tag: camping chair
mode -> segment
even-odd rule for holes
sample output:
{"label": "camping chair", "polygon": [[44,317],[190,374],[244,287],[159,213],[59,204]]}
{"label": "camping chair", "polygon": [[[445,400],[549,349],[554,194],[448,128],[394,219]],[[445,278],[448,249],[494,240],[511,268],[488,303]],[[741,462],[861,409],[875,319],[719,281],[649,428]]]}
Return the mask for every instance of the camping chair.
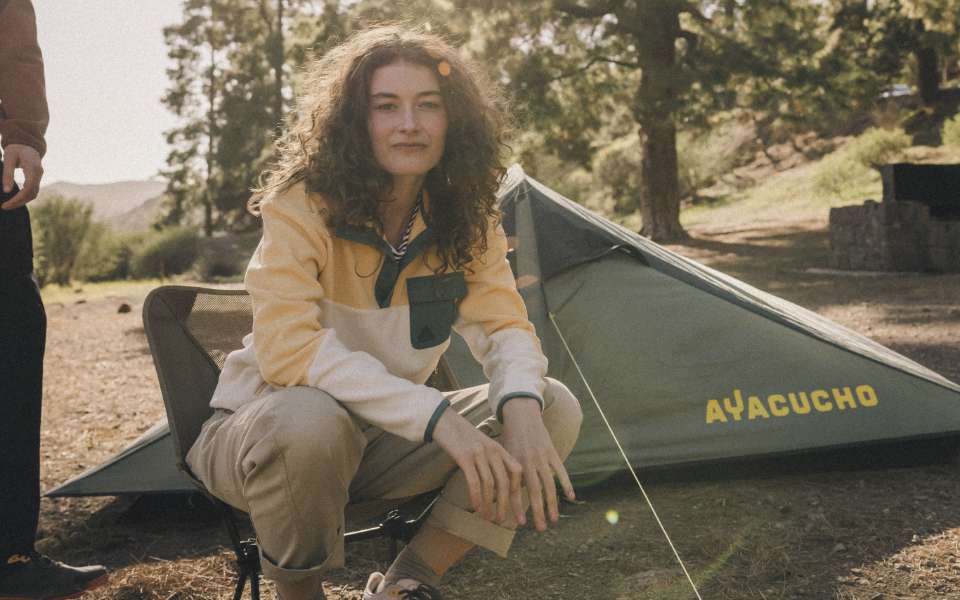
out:
{"label": "camping chair", "polygon": [[[220,510],[236,556],[238,578],[234,600],[241,599],[248,578],[251,584],[251,599],[259,600],[260,561],[256,539],[242,540],[237,525],[235,509],[212,495],[190,471],[185,457],[201,430],[202,425],[213,412],[209,405],[221,369],[228,354],[242,346],[241,338],[252,330],[252,306],[247,292],[240,290],[227,290],[182,286],[161,286],[151,291],[144,302],[143,311],[144,326],[158,376],[178,466],[194,483],[199,491]],[[391,510],[378,526],[348,533],[344,536],[348,542],[389,535],[393,556],[398,552],[397,540],[408,542],[427,515],[432,502],[416,519],[406,520],[397,509]],[[443,366],[440,372],[447,382],[452,383],[448,370]]]}

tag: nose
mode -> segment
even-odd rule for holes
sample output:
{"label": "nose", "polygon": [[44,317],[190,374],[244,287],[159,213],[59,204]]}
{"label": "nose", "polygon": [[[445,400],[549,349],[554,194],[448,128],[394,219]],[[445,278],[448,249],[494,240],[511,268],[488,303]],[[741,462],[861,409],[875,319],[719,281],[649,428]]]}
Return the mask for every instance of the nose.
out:
{"label": "nose", "polygon": [[403,109],[400,125],[400,130],[404,132],[414,131],[418,129],[419,123],[416,112],[412,107]]}

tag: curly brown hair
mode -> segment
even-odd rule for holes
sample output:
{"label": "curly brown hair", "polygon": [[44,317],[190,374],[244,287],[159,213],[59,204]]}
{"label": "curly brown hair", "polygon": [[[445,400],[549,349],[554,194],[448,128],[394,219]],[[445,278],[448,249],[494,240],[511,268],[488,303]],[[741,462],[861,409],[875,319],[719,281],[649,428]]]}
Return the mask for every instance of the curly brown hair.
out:
{"label": "curly brown hair", "polygon": [[425,218],[432,230],[441,264],[435,271],[464,268],[472,259],[485,253],[488,221],[499,216],[495,201],[498,184],[506,170],[503,161],[506,106],[499,88],[491,83],[475,65],[459,57],[453,47],[442,38],[419,29],[394,24],[360,31],[310,64],[298,105],[298,116],[276,145],[277,161],[263,176],[247,207],[256,215],[260,203],[269,195],[304,180],[307,190],[323,195],[330,205],[328,223],[332,228],[342,224],[362,225],[373,222],[382,235],[383,227],[376,208],[390,194],[392,178],[376,161],[367,129],[370,82],[376,69],[400,61],[436,69],[449,122],[443,155],[439,163],[425,175],[425,187],[431,199]]}

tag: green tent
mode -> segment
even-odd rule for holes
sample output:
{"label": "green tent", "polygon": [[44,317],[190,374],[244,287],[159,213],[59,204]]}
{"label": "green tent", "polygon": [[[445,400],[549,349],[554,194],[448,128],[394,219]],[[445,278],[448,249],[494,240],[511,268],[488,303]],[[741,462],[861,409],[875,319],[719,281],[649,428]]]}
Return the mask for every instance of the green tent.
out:
{"label": "green tent", "polygon": [[[512,167],[500,192],[505,227],[511,242],[510,262],[550,363],[549,375],[566,383],[580,398],[585,416],[580,439],[567,464],[572,475],[585,476],[623,469],[623,462],[586,387],[591,387],[633,465],[643,467],[691,464],[878,442],[952,436],[960,430],[960,387],[903,356],[811,312],[671,252],[592,213],[526,175],[519,166]],[[149,482],[166,481],[167,491],[190,490],[189,482],[175,471],[170,436],[145,436],[120,456],[47,494],[53,496],[152,492],[162,487]],[[455,337],[446,358],[460,386],[483,383],[483,374],[461,339]]]}

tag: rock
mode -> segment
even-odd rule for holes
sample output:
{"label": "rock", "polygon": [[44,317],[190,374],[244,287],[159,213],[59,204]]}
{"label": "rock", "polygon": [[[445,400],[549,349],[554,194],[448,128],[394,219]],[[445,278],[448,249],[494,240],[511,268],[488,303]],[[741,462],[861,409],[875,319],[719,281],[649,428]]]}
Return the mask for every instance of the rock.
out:
{"label": "rock", "polygon": [[130,305],[126,303],[121,303],[118,308],[117,312],[120,314],[128,313],[132,310]]}
{"label": "rock", "polygon": [[834,554],[846,551],[846,547],[843,543],[838,543],[833,547],[832,552]]}

